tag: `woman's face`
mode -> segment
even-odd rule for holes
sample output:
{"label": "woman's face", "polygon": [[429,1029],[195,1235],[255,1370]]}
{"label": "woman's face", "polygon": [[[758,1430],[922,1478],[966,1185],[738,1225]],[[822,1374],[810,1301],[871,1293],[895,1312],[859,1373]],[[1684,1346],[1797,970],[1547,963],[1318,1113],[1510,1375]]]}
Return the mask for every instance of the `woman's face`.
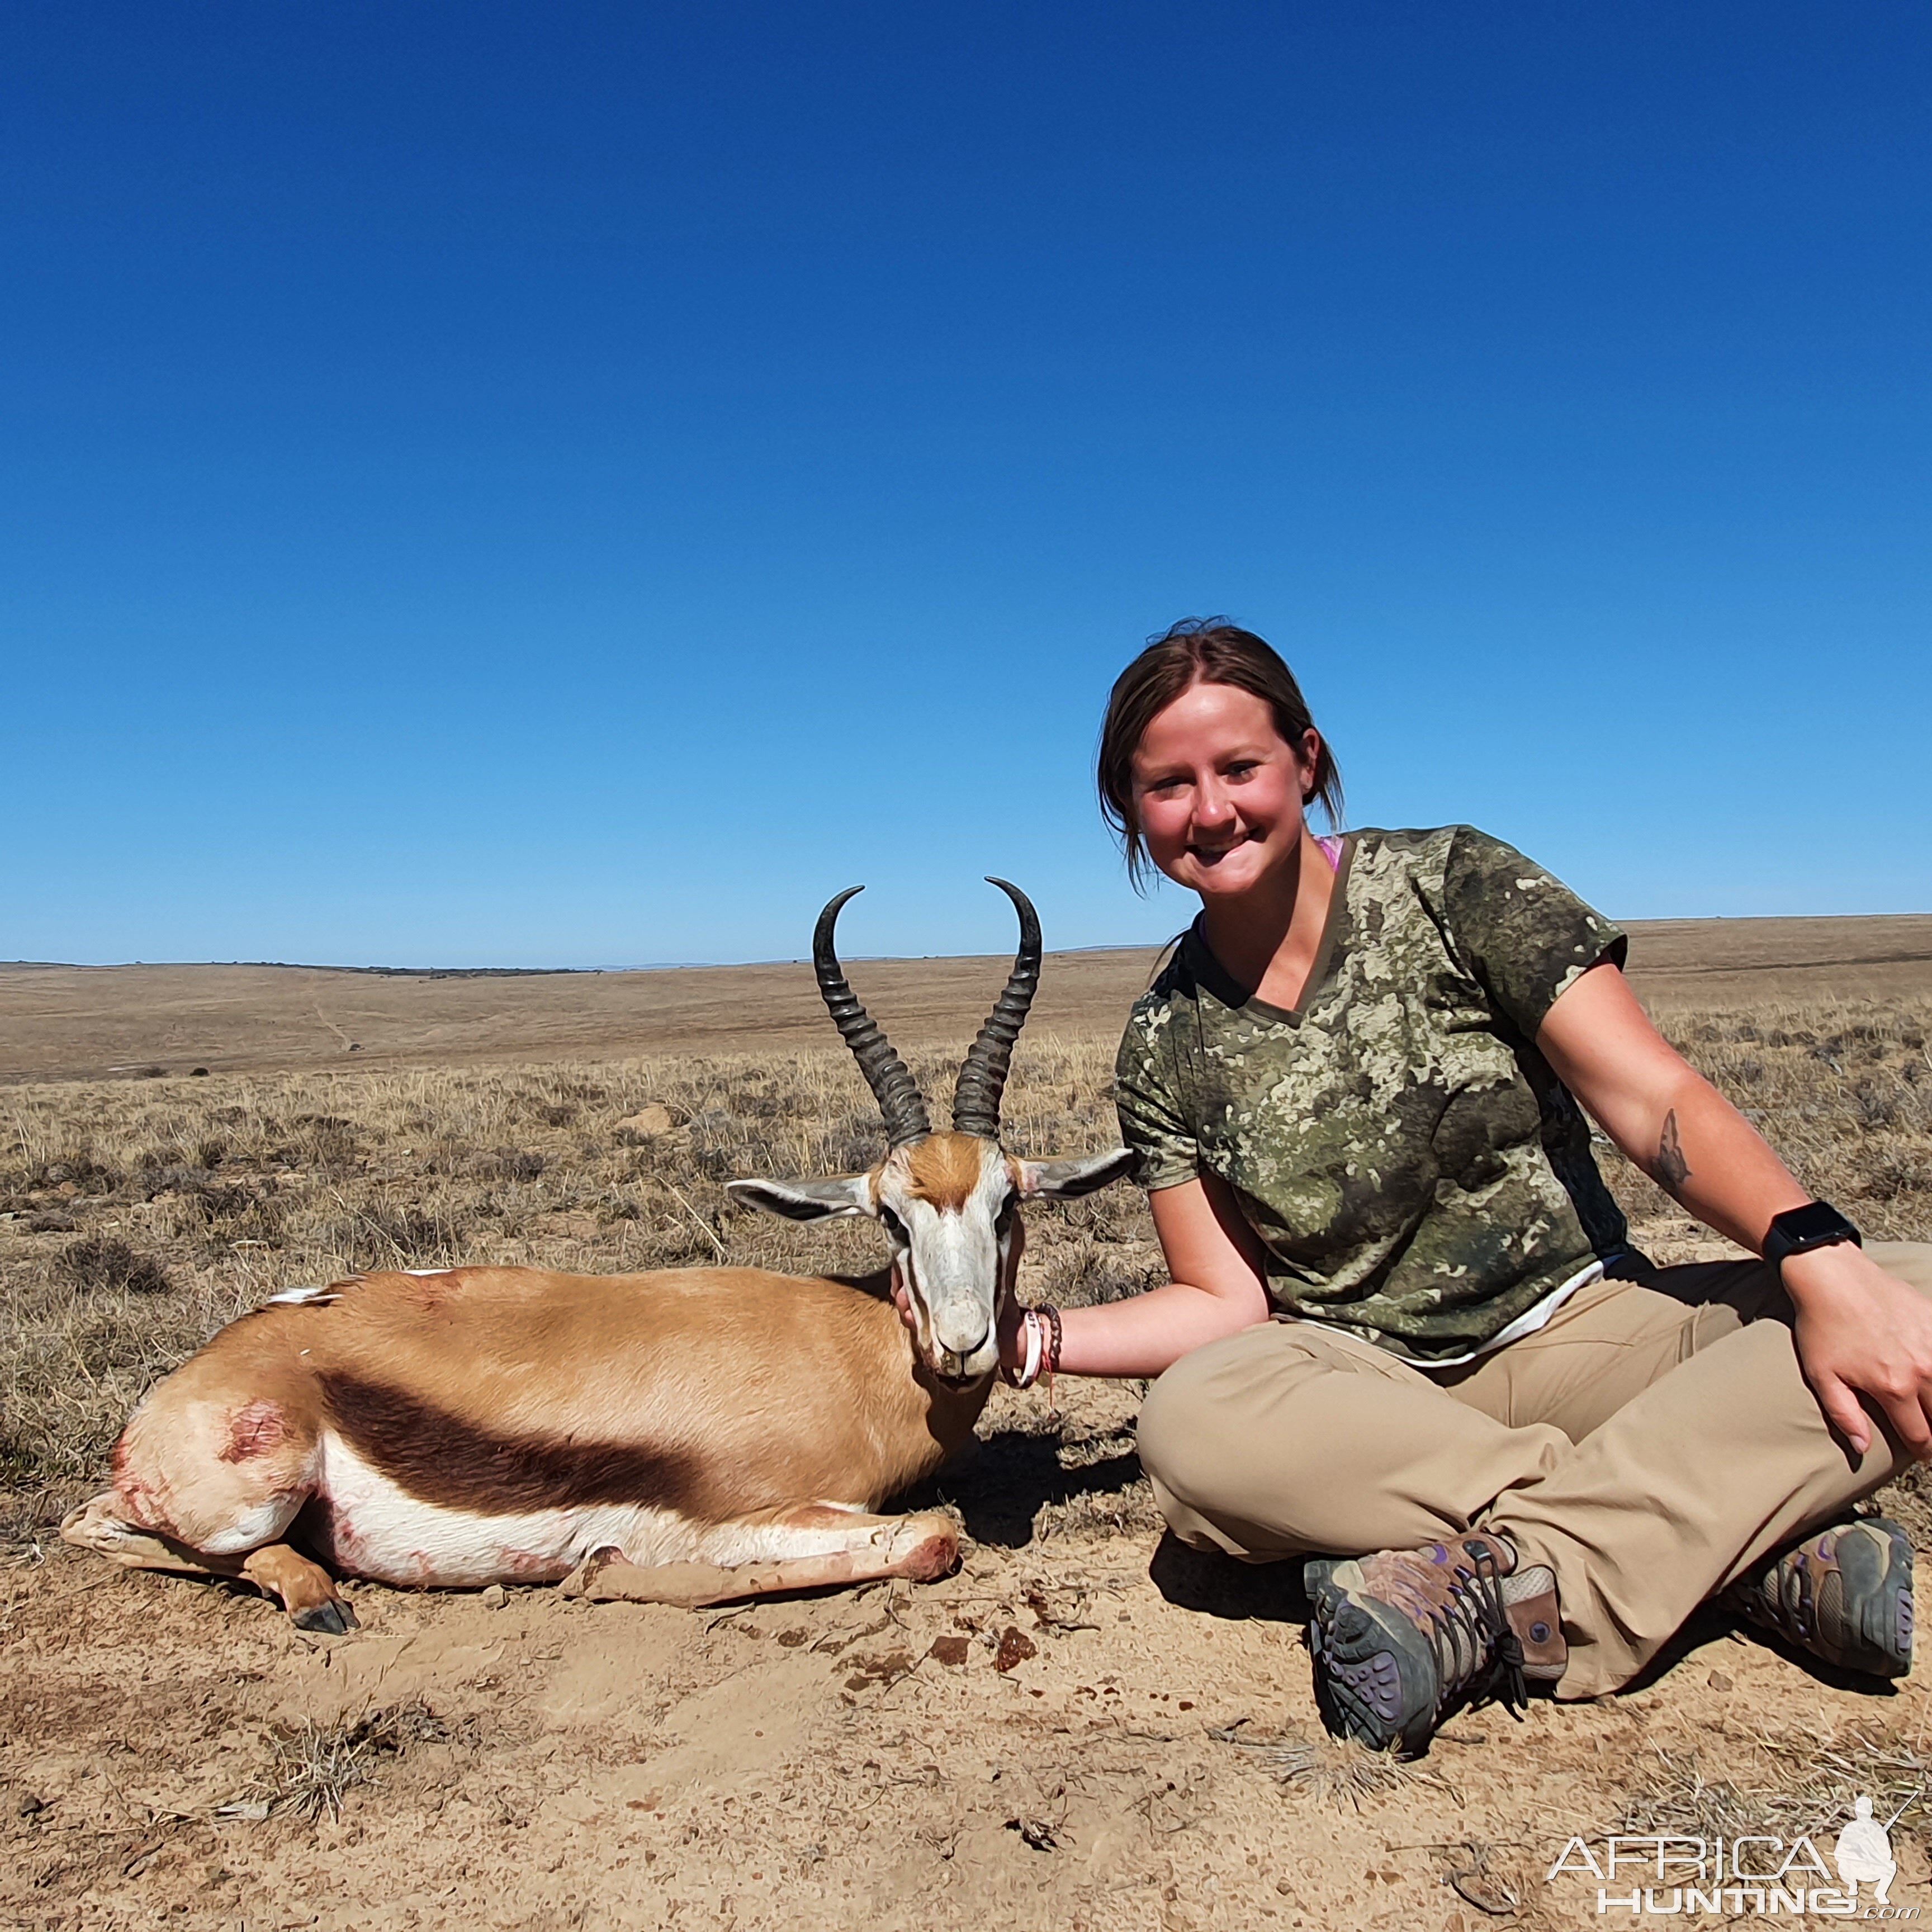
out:
{"label": "woman's face", "polygon": [[1312,784],[1319,740],[1312,729],[1298,748],[1280,736],[1270,706],[1251,693],[1226,685],[1198,682],[1156,715],[1132,759],[1136,814],[1149,856],[1166,877],[1206,897],[1250,892],[1286,866],[1298,862],[1305,796]]}

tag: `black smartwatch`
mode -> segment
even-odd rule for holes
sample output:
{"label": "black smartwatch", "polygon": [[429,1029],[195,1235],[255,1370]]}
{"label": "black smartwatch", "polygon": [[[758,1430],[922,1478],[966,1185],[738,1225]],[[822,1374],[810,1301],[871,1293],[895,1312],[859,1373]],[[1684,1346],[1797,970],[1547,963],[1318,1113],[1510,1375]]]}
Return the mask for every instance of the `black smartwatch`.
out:
{"label": "black smartwatch", "polygon": [[1762,1259],[1781,1274],[1782,1264],[1792,1256],[1820,1247],[1845,1243],[1862,1246],[1862,1236],[1856,1227],[1838,1210],[1826,1202],[1816,1202],[1783,1212],[1772,1220],[1762,1250]]}

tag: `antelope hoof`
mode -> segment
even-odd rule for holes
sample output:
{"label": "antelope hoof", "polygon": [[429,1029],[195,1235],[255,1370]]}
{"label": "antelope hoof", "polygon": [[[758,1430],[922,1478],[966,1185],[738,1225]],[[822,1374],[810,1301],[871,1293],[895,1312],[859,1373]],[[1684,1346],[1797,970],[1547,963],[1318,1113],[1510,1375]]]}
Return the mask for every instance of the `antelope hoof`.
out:
{"label": "antelope hoof", "polygon": [[573,1570],[560,1580],[556,1587],[560,1594],[566,1598],[581,1598],[598,1601],[594,1588],[605,1570],[614,1564],[627,1564],[621,1550],[615,1546],[601,1546],[587,1553]]}
{"label": "antelope hoof", "polygon": [[360,1625],[352,1607],[345,1599],[328,1599],[290,1612],[293,1626],[300,1630],[344,1636]]}

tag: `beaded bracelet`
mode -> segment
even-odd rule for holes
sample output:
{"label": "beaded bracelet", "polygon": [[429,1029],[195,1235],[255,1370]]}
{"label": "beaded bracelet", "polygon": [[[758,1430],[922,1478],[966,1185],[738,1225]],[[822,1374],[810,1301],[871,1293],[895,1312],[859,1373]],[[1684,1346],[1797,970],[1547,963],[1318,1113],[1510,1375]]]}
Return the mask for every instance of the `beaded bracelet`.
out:
{"label": "beaded bracelet", "polygon": [[1038,1317],[1044,1318],[1051,1330],[1051,1340],[1046,1364],[1051,1402],[1053,1379],[1060,1370],[1063,1342],[1061,1312],[1052,1304],[1042,1304],[1032,1312]]}

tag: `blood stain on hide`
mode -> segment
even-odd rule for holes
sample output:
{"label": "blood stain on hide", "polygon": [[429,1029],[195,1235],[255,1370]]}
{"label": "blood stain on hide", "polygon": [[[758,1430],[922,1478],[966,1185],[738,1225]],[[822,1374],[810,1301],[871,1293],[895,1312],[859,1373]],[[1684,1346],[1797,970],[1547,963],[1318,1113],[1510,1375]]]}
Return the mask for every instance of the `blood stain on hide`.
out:
{"label": "blood stain on hide", "polygon": [[281,1408],[277,1403],[265,1399],[250,1402],[237,1412],[230,1421],[228,1444],[219,1453],[222,1461],[232,1464],[272,1452],[286,1442],[288,1432]]}

